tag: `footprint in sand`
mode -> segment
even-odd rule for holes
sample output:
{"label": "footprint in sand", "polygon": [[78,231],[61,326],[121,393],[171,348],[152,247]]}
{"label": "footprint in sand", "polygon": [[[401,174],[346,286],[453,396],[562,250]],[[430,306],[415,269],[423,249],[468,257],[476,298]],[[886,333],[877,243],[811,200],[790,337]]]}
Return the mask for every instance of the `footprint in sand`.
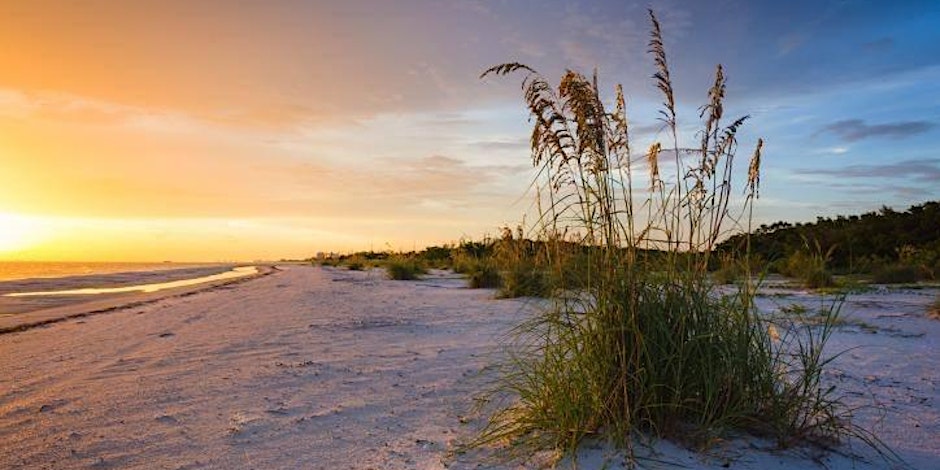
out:
{"label": "footprint in sand", "polygon": [[157,417],[156,416],[155,420],[160,423],[170,425],[174,425],[178,424],[179,421],[174,417],[169,415],[161,415]]}

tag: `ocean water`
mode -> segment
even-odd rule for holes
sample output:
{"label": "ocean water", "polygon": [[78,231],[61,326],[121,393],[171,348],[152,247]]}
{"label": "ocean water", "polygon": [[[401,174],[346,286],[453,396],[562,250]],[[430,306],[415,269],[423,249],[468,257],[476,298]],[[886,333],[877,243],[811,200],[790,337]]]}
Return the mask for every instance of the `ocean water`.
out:
{"label": "ocean water", "polygon": [[51,263],[47,262],[39,263],[0,262],[0,319],[22,313],[84,302],[100,294],[113,296],[128,295],[139,292],[151,292],[246,276],[257,272],[256,267],[227,264],[150,263]]}
{"label": "ocean water", "polygon": [[130,272],[159,271],[212,265],[207,263],[170,263],[112,262],[38,262],[0,261],[0,281],[5,281],[36,278],[58,278],[62,277]]}
{"label": "ocean water", "polygon": [[[37,292],[18,292],[6,294],[6,296],[13,297],[65,296],[127,293],[128,292],[156,292],[161,290],[202,284],[208,282],[242,277],[257,273],[257,268],[253,266],[236,267],[229,271],[202,276],[186,278],[162,282],[143,283],[118,287],[91,287],[36,291]],[[152,270],[147,273],[152,274]]]}

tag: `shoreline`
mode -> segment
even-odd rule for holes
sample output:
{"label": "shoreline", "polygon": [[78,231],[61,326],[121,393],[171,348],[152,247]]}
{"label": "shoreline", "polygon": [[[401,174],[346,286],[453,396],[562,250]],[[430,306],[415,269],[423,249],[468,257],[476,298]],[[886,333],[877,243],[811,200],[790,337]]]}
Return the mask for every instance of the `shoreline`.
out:
{"label": "shoreline", "polygon": [[23,277],[12,279],[0,280],[0,296],[16,292],[40,291],[45,290],[59,290],[100,287],[121,287],[158,282],[172,281],[205,276],[229,271],[238,266],[250,266],[250,264],[240,264],[226,263],[222,264],[187,266],[161,269],[123,270],[108,272],[97,272],[89,273]]}
{"label": "shoreline", "polygon": [[[45,307],[40,307],[18,313],[0,314],[0,335],[17,332],[61,322],[67,320],[87,317],[115,311],[134,308],[161,301],[166,298],[183,297],[269,275],[278,270],[276,266],[255,266],[258,272],[243,276],[210,281],[170,288],[149,292],[137,290],[122,293],[69,296],[57,296],[62,304]],[[193,268],[183,268],[187,273],[153,271],[143,272],[148,275],[170,274],[168,282],[178,282],[180,275],[191,275]],[[66,280],[84,282],[88,276],[69,276]],[[0,306],[7,299],[3,299],[4,294],[0,294]],[[214,273],[220,268],[211,268]],[[94,275],[98,278],[108,275]]]}
{"label": "shoreline", "polygon": [[110,276],[126,274],[160,273],[192,269],[209,269],[252,264],[225,261],[221,262],[178,262],[166,261],[162,262],[112,261],[12,261],[0,261],[0,283],[27,281],[36,281],[60,279],[73,277]]}

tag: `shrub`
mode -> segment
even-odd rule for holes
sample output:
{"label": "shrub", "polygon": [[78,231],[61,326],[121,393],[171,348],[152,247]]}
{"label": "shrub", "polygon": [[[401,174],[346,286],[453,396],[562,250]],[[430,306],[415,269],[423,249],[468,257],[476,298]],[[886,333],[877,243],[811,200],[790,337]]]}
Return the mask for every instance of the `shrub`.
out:
{"label": "shrub", "polygon": [[836,286],[836,285],[831,273],[827,270],[823,268],[816,268],[804,272],[800,279],[804,286],[811,289],[817,289]]}
{"label": "shrub", "polygon": [[727,254],[720,254],[718,261],[718,268],[712,274],[714,281],[719,284],[733,284],[738,281],[743,279],[746,269],[733,255]]}
{"label": "shrub", "polygon": [[426,274],[426,270],[422,263],[418,260],[410,257],[399,256],[390,258],[386,261],[385,268],[389,278],[393,280],[412,280],[419,279],[420,275]]}
{"label": "shrub", "polygon": [[[499,404],[475,444],[508,443],[526,456],[533,449],[574,450],[584,437],[602,433],[628,447],[635,432],[648,432],[680,440],[701,442],[729,427],[773,434],[782,446],[805,438],[835,438],[848,427],[830,393],[818,385],[826,360],[821,353],[832,326],[824,327],[821,334],[797,326],[778,343],[768,334],[768,324],[754,308],[755,285],[745,281],[734,295],[718,295],[707,272],[711,254],[726,225],[733,192],[731,187],[737,134],[746,117],[725,124],[722,116],[725,79],[720,65],[702,113],[704,123],[694,150],[680,146],[675,102],[659,25],[650,11],[653,28],[650,44],[657,70],[654,80],[664,96],[663,118],[669,143],[655,142],[644,155],[645,169],[634,164],[623,92],[618,86],[613,111],[606,109],[594,77],[589,78],[572,71],[565,73],[557,90],[533,69],[518,63],[501,64],[486,71],[483,76],[524,72],[524,96],[534,124],[531,141],[532,161],[538,169],[535,183],[540,225],[535,231],[539,244],[505,233],[498,247],[509,260],[503,286],[529,286],[550,296],[551,305],[515,329],[504,371],[490,403]],[[758,194],[762,140],[758,141],[748,169],[741,210],[746,219]],[[585,274],[571,284],[571,276],[556,276],[573,257],[552,255],[562,241],[578,246],[577,270]],[[822,318],[830,326],[838,313],[834,308]]]}
{"label": "shrub", "polygon": [[520,225],[515,232],[508,227],[503,227],[501,239],[496,242],[494,250],[494,258],[500,270],[501,281],[498,296],[504,298],[529,297],[546,297],[551,291],[550,279],[544,261],[545,244],[526,239],[524,235],[524,230]]}
{"label": "shrub", "polygon": [[531,297],[546,297],[551,291],[551,286],[545,272],[538,268],[533,262],[527,261],[521,261],[511,265],[502,273],[498,296],[502,298]]}
{"label": "shrub", "polygon": [[[835,285],[831,272],[826,268],[826,262],[828,255],[822,255],[817,244],[815,253],[808,255],[808,250],[795,252],[785,259],[783,263],[779,264],[777,269],[781,274],[798,279],[803,286],[812,289],[831,287]],[[803,246],[809,246],[805,242]]]}
{"label": "shrub", "polygon": [[359,255],[351,255],[342,257],[341,261],[341,265],[345,266],[348,270],[355,271],[360,271],[364,269],[368,264],[367,260],[363,256]]}
{"label": "shrub", "polygon": [[453,262],[452,258],[453,248],[447,245],[442,246],[431,246],[426,248],[420,253],[420,257],[425,264],[436,269],[446,269],[451,267]]}
{"label": "shrub", "polygon": [[921,279],[921,274],[919,269],[914,266],[898,264],[885,266],[876,270],[873,276],[873,282],[879,284],[891,284],[914,283]]}
{"label": "shrub", "polygon": [[475,270],[481,261],[478,257],[461,252],[457,252],[453,255],[451,268],[455,273],[462,274],[468,274]]}
{"label": "shrub", "polygon": [[479,288],[500,288],[502,284],[502,277],[497,267],[491,261],[479,261],[469,272],[469,287],[474,289]]}

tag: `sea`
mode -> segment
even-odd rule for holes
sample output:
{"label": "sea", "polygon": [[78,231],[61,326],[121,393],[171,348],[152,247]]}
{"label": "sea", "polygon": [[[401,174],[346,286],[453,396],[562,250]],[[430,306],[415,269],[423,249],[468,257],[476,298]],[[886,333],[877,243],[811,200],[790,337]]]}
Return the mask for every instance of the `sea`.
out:
{"label": "sea", "polygon": [[17,261],[0,261],[0,282],[14,280],[38,278],[56,278],[74,276],[135,272],[157,271],[217,265],[214,263],[186,263],[164,262],[155,263],[137,262],[39,262]]}
{"label": "sea", "polygon": [[95,262],[7,262],[0,262],[0,331],[4,319],[23,313],[85,302],[98,295],[112,295],[117,296],[152,292],[245,276],[259,272],[255,267],[216,263],[185,263]]}

